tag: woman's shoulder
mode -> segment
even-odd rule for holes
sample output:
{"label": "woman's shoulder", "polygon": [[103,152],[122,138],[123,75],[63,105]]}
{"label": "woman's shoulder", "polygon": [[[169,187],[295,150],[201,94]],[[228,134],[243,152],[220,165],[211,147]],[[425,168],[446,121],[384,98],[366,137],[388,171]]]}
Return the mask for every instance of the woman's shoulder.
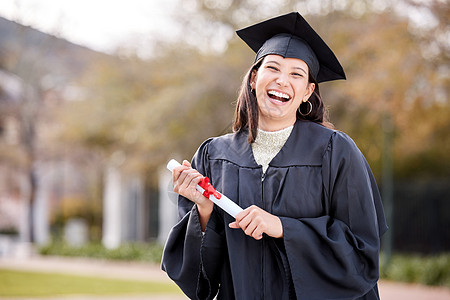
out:
{"label": "woman's shoulder", "polygon": [[248,136],[246,132],[238,132],[236,133],[231,133],[215,137],[210,138],[203,142],[199,149],[199,150],[207,155],[209,159],[226,160],[234,163],[238,165],[245,166],[249,165],[249,155],[251,148],[248,142]]}
{"label": "woman's shoulder", "polygon": [[300,139],[309,151],[316,153],[316,155],[322,157],[327,153],[331,152],[338,153],[342,155],[351,155],[355,154],[360,155],[361,153],[355,142],[347,133],[333,128],[329,128],[317,123],[311,122],[301,122],[299,127],[299,132],[302,132]]}
{"label": "woman's shoulder", "polygon": [[330,128],[314,122],[304,122],[306,127],[308,127],[308,131],[311,136],[315,137],[316,140],[324,142],[330,144],[338,143],[344,146],[352,147],[356,147],[356,144],[352,138],[346,133],[340,130],[334,128]]}
{"label": "woman's shoulder", "polygon": [[207,147],[210,149],[220,149],[224,147],[227,147],[231,145],[237,141],[238,137],[241,134],[237,133],[229,133],[219,136],[211,137],[207,139],[202,143],[200,147]]}
{"label": "woman's shoulder", "polygon": [[346,133],[345,132],[336,130],[332,136],[331,143],[336,147],[343,147],[348,149],[349,150],[357,150],[359,153],[359,149],[355,141]]}
{"label": "woman's shoulder", "polygon": [[365,159],[363,154],[359,148],[354,140],[346,133],[342,131],[334,130],[333,134],[331,135],[328,147],[326,153],[330,153],[329,157],[335,160],[345,160],[354,163],[358,162],[365,163]]}
{"label": "woman's shoulder", "polygon": [[203,142],[198,151],[206,151],[211,158],[220,157],[224,159],[230,159],[235,156],[240,156],[249,146],[247,140],[247,136],[245,133],[241,133],[230,133],[223,135],[209,138]]}

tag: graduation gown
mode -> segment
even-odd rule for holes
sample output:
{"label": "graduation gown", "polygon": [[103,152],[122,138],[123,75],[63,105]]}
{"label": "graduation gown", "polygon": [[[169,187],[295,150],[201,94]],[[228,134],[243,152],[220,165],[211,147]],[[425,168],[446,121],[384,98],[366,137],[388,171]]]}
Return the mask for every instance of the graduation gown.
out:
{"label": "graduation gown", "polygon": [[380,196],[372,173],[365,159],[353,141],[345,134],[308,121],[297,121],[288,139],[278,154],[271,161],[265,174],[255,160],[246,132],[230,134],[205,141],[194,156],[192,166],[211,181],[216,188],[243,208],[255,205],[281,218],[284,238],[273,238],[266,235],[260,240],[255,240],[239,229],[231,229],[228,224],[235,220],[216,205],[203,235],[196,206],[181,195],[178,201],[180,221],[171,229],[163,253],[162,268],[187,296],[195,299],[236,299],[379,299],[377,285],[379,273],[379,256],[380,236],[387,230]]}

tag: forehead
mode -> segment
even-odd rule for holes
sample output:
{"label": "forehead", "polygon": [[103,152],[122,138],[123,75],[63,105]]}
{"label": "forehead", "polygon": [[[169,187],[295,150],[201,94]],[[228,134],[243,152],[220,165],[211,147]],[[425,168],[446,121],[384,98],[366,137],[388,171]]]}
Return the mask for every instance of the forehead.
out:
{"label": "forehead", "polygon": [[308,66],[303,60],[296,58],[286,58],[282,56],[278,55],[274,55],[272,54],[264,57],[262,64],[263,62],[263,64],[273,62],[271,63],[276,63],[281,65],[293,68],[301,68],[305,70],[307,73],[309,70]]}

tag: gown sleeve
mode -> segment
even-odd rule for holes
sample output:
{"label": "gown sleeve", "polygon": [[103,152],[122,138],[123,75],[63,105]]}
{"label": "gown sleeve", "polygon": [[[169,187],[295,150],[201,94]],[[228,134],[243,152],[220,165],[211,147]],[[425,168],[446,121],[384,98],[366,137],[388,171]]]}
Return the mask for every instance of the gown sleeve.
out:
{"label": "gown sleeve", "polygon": [[[221,215],[217,212],[215,207],[208,222],[207,227],[204,233],[202,232],[198,213],[196,205],[191,201],[183,196],[178,196],[178,209],[180,220],[171,230],[169,234],[164,248],[161,267],[168,275],[182,290],[190,299],[213,299],[218,290],[219,284],[220,264],[224,252],[223,225],[220,221]],[[207,146],[209,141],[207,141],[199,148],[192,161],[192,167],[196,169],[205,176],[208,176]]]}
{"label": "gown sleeve", "polygon": [[351,139],[343,133],[336,132],[332,137],[323,157],[322,172],[326,212],[323,216],[314,218],[302,218],[298,219],[281,217],[284,235],[283,241],[295,291],[298,299],[378,299],[376,284],[379,276],[378,262],[380,241],[380,236],[387,230],[380,195],[371,171],[364,157]]}

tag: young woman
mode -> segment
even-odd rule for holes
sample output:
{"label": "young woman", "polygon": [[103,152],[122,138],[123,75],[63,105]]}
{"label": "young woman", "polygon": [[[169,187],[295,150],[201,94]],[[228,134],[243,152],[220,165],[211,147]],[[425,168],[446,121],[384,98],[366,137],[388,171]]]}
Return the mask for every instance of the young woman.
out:
{"label": "young woman", "polygon": [[[377,286],[380,237],[387,229],[381,201],[376,184],[367,162],[353,141],[343,133],[329,128],[318,88],[319,82],[345,78],[344,71],[331,50],[298,13],[291,13],[242,29],[236,33],[258,54],[243,82],[237,104],[233,134],[209,139],[201,145],[190,164],[186,161],[173,171],[174,191],[180,194],[178,205],[180,220],[171,231],[164,250],[162,267],[190,298],[203,299],[257,299],[379,299]],[[214,187],[245,209],[233,219],[194,188],[204,176],[208,176]]]}

